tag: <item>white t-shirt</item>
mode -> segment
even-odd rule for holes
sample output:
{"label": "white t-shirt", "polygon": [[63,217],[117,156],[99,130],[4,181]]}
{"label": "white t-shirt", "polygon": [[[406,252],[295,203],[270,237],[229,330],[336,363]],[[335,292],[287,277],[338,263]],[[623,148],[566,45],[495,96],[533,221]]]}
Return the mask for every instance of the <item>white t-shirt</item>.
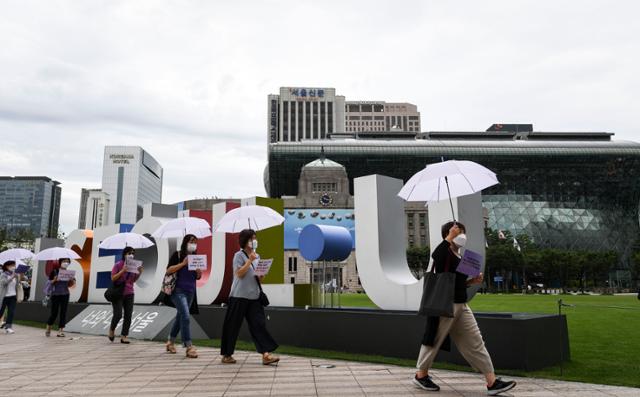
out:
{"label": "white t-shirt", "polygon": [[17,281],[15,277],[11,279],[11,280],[7,286],[7,290],[5,296],[6,297],[11,297],[16,296],[16,283]]}

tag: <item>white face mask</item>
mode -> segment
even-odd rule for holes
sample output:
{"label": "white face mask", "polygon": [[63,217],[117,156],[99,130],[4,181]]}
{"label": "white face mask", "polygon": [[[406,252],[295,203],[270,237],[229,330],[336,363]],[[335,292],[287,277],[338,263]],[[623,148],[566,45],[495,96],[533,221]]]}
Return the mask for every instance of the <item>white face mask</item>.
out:
{"label": "white face mask", "polygon": [[61,266],[63,269],[67,269],[69,265],[69,263],[65,262],[64,261],[61,265]]}
{"label": "white face mask", "polygon": [[188,253],[189,252],[195,252],[197,248],[197,244],[193,243],[189,243],[187,246]]}
{"label": "white face mask", "polygon": [[252,240],[251,248],[254,250],[256,250],[258,247],[258,241],[259,240],[256,239]]}
{"label": "white face mask", "polygon": [[134,258],[134,254],[127,254],[125,257],[125,259],[129,260],[133,260]]}
{"label": "white face mask", "polygon": [[454,244],[459,247],[465,247],[467,240],[466,234],[460,234],[454,238],[453,241]]}

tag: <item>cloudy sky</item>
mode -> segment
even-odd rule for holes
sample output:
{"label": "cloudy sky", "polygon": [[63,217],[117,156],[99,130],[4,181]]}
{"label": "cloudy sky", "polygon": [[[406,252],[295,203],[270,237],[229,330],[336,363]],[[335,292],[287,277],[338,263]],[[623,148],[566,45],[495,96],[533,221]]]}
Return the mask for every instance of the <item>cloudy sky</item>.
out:
{"label": "cloudy sky", "polygon": [[640,10],[638,1],[398,1],[159,1],[110,1],[0,0],[0,175],[46,175],[63,183],[61,226],[66,233],[76,227],[81,187],[100,187],[104,145],[142,145],[165,167],[164,202],[173,202],[203,196],[240,197],[264,194],[262,174],[266,161],[267,95],[282,86],[311,86],[334,87],[349,100],[409,101],[418,105],[424,130],[481,130],[496,122],[532,122],[539,131],[615,131],[617,139],[640,140],[640,25],[636,20]]}

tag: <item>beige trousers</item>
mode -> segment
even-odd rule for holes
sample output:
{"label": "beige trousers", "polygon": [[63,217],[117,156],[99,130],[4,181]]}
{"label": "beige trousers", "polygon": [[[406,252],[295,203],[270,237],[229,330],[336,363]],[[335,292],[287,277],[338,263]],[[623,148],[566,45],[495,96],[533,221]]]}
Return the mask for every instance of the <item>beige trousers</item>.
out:
{"label": "beige trousers", "polygon": [[438,330],[435,339],[434,346],[430,346],[422,345],[420,351],[417,364],[417,368],[424,371],[428,370],[432,365],[441,346],[448,334],[461,354],[470,365],[475,369],[485,375],[494,372],[492,361],[487,351],[475,318],[472,312],[466,303],[461,304],[454,304],[454,318],[440,317]]}

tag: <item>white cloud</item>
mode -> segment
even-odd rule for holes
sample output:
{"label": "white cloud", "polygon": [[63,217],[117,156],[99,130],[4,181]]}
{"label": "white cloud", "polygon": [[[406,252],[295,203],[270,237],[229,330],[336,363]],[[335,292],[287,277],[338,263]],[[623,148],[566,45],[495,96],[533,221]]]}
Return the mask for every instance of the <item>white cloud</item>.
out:
{"label": "white cloud", "polygon": [[246,196],[264,193],[262,175],[266,159],[266,96],[284,85],[333,86],[346,98],[407,101],[417,104],[423,116],[423,130],[460,129],[482,130],[495,122],[533,122],[538,130],[587,130],[616,132],[618,139],[638,139],[640,29],[635,19],[640,7],[635,1],[466,1],[462,2],[390,1],[261,1],[229,2],[199,1],[3,1],[0,23],[0,175],[46,175],[63,183],[63,204],[61,220],[66,232],[76,226],[80,187],[100,186],[103,145],[140,145],[152,153],[165,169],[165,202],[205,196]]}

